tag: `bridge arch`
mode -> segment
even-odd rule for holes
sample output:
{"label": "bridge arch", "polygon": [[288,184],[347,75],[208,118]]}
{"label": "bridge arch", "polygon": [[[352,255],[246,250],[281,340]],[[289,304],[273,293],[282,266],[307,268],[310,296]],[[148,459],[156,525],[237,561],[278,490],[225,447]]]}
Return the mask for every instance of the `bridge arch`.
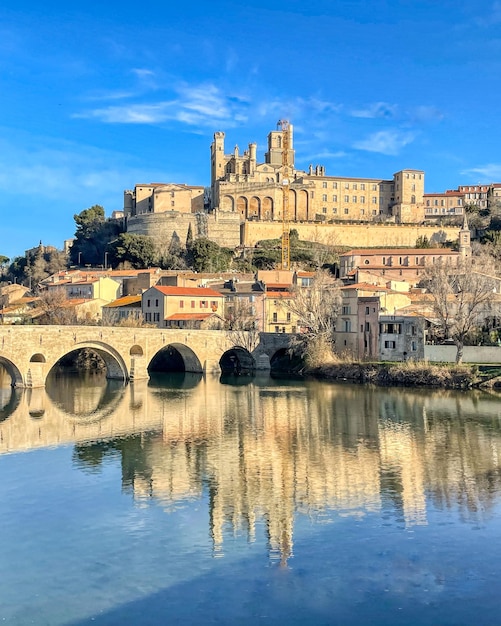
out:
{"label": "bridge arch", "polygon": [[24,386],[23,376],[17,366],[13,362],[6,358],[0,356],[0,365],[4,367],[11,379],[11,386]]}
{"label": "bridge arch", "polygon": [[112,347],[102,342],[85,341],[72,346],[72,349],[66,350],[53,360],[47,373],[48,375],[52,369],[63,357],[86,348],[95,352],[102,358],[106,366],[106,377],[112,379],[117,379],[125,382],[129,380],[129,374],[127,366],[124,360],[118,351]]}
{"label": "bridge arch", "polygon": [[203,368],[199,358],[193,350],[184,344],[180,343],[171,343],[157,351],[151,360],[148,366],[148,373],[164,371],[167,372],[177,371],[195,373],[203,373]]}
{"label": "bridge arch", "polygon": [[34,362],[45,363],[46,361],[46,359],[44,355],[40,353],[34,353],[30,359],[30,362]]}
{"label": "bridge arch", "polygon": [[252,374],[256,369],[256,362],[253,356],[246,348],[239,346],[236,346],[224,352],[219,361],[222,374],[247,375]]}

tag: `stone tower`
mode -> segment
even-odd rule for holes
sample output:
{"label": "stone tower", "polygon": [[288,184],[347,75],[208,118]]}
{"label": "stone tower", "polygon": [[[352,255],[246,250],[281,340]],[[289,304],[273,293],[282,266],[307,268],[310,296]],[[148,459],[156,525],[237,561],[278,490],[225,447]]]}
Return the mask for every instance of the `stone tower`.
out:
{"label": "stone tower", "polygon": [[462,258],[469,258],[471,255],[471,233],[468,225],[466,212],[465,211],[462,228],[459,233],[459,253]]}

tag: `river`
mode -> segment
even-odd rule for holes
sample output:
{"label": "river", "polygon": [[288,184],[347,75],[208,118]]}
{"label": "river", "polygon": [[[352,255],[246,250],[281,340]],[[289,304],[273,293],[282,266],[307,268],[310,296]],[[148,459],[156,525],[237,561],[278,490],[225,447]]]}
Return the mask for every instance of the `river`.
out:
{"label": "river", "polygon": [[0,620],[15,625],[153,624],[284,625],[488,625],[500,623],[499,583],[501,571],[501,395],[482,393],[378,388],[316,381],[273,380],[269,377],[222,379],[185,374],[162,376],[124,386],[95,375],[50,377],[46,389],[11,390],[4,375],[0,375]]}

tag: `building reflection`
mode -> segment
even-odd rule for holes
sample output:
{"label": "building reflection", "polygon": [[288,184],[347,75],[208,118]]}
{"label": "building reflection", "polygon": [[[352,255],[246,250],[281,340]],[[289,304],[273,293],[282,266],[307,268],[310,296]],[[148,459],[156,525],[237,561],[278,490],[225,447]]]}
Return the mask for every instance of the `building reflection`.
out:
{"label": "building reflection", "polygon": [[363,516],[383,510],[407,527],[427,523],[427,507],[457,507],[467,520],[479,519],[491,511],[501,487],[501,402],[496,396],[484,394],[379,389],[313,382],[279,383],[267,378],[243,386],[221,385],[217,379],[197,380],[186,377],[173,381],[138,382],[125,387],[95,380],[84,385],[63,380],[43,390],[15,391],[3,388],[0,394],[0,452],[7,453],[70,443],[75,444],[74,463],[85,471],[97,471],[110,455],[121,457],[123,487],[141,504],[158,503],[167,511],[208,494],[210,531],[215,554],[222,554],[227,533],[244,533],[251,542],[264,525],[271,557],[284,565],[293,553],[294,518],[299,512],[320,520],[352,515]]}

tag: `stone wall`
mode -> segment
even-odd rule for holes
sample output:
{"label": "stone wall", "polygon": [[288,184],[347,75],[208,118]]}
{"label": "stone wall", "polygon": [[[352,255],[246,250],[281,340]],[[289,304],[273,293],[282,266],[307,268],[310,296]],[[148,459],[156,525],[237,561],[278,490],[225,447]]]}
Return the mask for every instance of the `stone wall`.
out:
{"label": "stone wall", "polygon": [[[414,247],[418,236],[426,236],[432,244],[437,244],[447,240],[458,240],[459,227],[442,227],[435,225],[403,225],[387,224],[383,225],[373,224],[342,224],[302,223],[290,222],[290,228],[298,231],[300,239],[328,245],[343,246],[354,248],[389,247]],[[280,238],[282,233],[282,222],[259,222],[249,221],[243,226],[242,242],[245,246],[252,247],[260,240]]]}
{"label": "stone wall", "polygon": [[236,248],[240,243],[240,219],[238,214],[216,211],[210,214],[202,213],[191,214],[172,211],[161,213],[153,213],[128,217],[126,228],[128,233],[139,235],[146,235],[151,237],[160,252],[167,251],[173,238],[177,236],[182,246],[185,245],[189,227],[191,223],[193,238],[207,237],[223,247]]}

